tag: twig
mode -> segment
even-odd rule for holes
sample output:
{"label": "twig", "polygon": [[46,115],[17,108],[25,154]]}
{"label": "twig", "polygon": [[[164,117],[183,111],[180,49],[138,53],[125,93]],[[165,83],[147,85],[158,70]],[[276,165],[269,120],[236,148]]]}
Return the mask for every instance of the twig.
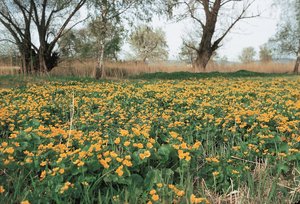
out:
{"label": "twig", "polygon": [[73,91],[72,99],[72,103],[70,107],[70,125],[68,138],[67,143],[67,148],[69,147],[69,143],[71,135],[73,123],[74,111],[74,105],[75,101],[74,97],[74,93]]}

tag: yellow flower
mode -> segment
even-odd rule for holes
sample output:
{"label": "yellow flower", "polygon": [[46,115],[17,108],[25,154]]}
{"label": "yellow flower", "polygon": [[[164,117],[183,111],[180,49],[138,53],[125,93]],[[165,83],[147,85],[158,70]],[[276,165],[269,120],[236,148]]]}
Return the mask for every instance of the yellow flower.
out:
{"label": "yellow flower", "polygon": [[148,150],[144,152],[145,157],[148,158],[151,156],[150,150],[149,152]]}
{"label": "yellow flower", "polygon": [[44,161],[40,163],[40,166],[43,167],[47,165],[47,163],[48,162]]}
{"label": "yellow flower", "polygon": [[152,143],[148,142],[147,144],[147,148],[152,149],[150,148],[154,148],[153,147]]}
{"label": "yellow flower", "polygon": [[239,171],[235,170],[232,170],[232,174],[239,174]]}
{"label": "yellow flower", "polygon": [[7,148],[8,144],[7,142],[3,142],[2,141],[1,146],[5,148],[6,146]]}
{"label": "yellow flower", "polygon": [[211,162],[218,163],[221,162],[217,159],[219,158],[213,157],[208,157],[207,159],[206,157],[206,161]]}
{"label": "yellow flower", "polygon": [[98,161],[100,162],[100,164],[106,169],[110,168],[109,167],[108,163],[106,163],[108,162],[102,159]]}
{"label": "yellow flower", "polygon": [[115,158],[119,155],[113,151],[109,153],[111,154],[109,155],[113,158]]}
{"label": "yellow flower", "polygon": [[214,177],[218,176],[220,173],[217,171],[215,171],[212,173]]}
{"label": "yellow flower", "polygon": [[206,200],[208,199],[202,198],[197,198],[193,193],[190,197],[190,203],[193,204],[199,204],[203,202],[210,203]]}
{"label": "yellow flower", "polygon": [[59,172],[60,174],[64,174],[65,170],[64,169],[60,169]]}
{"label": "yellow flower", "polygon": [[285,157],[288,156],[284,153],[278,153],[278,156],[281,157]]}
{"label": "yellow flower", "polygon": [[128,167],[131,167],[133,165],[131,161],[127,160],[125,160],[121,163],[124,163],[122,164]]}
{"label": "yellow flower", "polygon": [[28,163],[32,163],[33,161],[31,157],[29,157],[25,159],[25,162]]}
{"label": "yellow flower", "polygon": [[13,154],[15,150],[13,149],[15,148],[10,147],[6,149],[6,152],[9,154]]}
{"label": "yellow flower", "polygon": [[197,141],[192,147],[192,149],[197,149],[201,146],[201,142],[199,141]]}
{"label": "yellow flower", "polygon": [[152,195],[156,194],[156,190],[154,189],[153,189],[148,193],[151,195]]}
{"label": "yellow flower", "polygon": [[183,151],[184,150],[178,150],[178,153],[179,159],[184,159],[185,155]]}
{"label": "yellow flower", "polygon": [[171,189],[174,189],[176,187],[172,184],[170,184],[167,186]]}
{"label": "yellow flower", "polygon": [[123,160],[123,159],[118,157],[115,159],[119,162],[122,162]]}
{"label": "yellow flower", "polygon": [[179,135],[178,133],[171,131],[173,132],[168,133],[170,134],[172,138],[176,139]]}
{"label": "yellow flower", "polygon": [[120,132],[121,136],[128,136],[129,134],[130,133],[126,130],[121,129]]}
{"label": "yellow flower", "polygon": [[145,155],[142,153],[140,153],[139,156],[143,161],[145,159]]}
{"label": "yellow flower", "polygon": [[176,195],[180,197],[184,196],[185,194],[186,193],[182,190],[180,190],[176,192]]}
{"label": "yellow flower", "polygon": [[158,188],[162,188],[163,186],[163,184],[162,183],[158,183],[156,184]]}
{"label": "yellow flower", "polygon": [[134,144],[133,145],[133,146],[138,148],[141,149],[145,146],[141,143],[136,143]]}
{"label": "yellow flower", "polygon": [[115,172],[117,173],[120,178],[124,173],[123,170],[123,165],[122,165],[120,166],[119,166]]}
{"label": "yellow flower", "polygon": [[129,143],[131,142],[127,141],[125,143],[124,141],[124,146],[127,147],[131,144]]}
{"label": "yellow flower", "polygon": [[33,128],[31,127],[28,128],[23,131],[27,133],[28,133],[32,131]]}
{"label": "yellow flower", "polygon": [[5,192],[5,190],[3,186],[1,184],[0,188],[0,192],[1,194]]}
{"label": "yellow flower", "polygon": [[41,173],[40,177],[40,181],[44,179],[46,176],[46,171],[44,169]]}
{"label": "yellow flower", "polygon": [[121,139],[119,137],[115,139],[114,142],[114,143],[118,145],[120,143]]}
{"label": "yellow flower", "polygon": [[60,190],[60,194],[64,193],[65,191],[69,189],[69,188],[74,186],[74,184],[69,183],[71,182],[67,182],[63,185],[65,186],[62,186]]}
{"label": "yellow flower", "polygon": [[23,201],[19,204],[29,204],[31,203],[27,200]]}
{"label": "yellow flower", "polygon": [[180,145],[182,149],[187,149],[188,148],[186,143],[185,142]]}
{"label": "yellow flower", "polygon": [[159,195],[155,194],[153,195],[152,196],[152,200],[154,201],[158,201],[159,199]]}

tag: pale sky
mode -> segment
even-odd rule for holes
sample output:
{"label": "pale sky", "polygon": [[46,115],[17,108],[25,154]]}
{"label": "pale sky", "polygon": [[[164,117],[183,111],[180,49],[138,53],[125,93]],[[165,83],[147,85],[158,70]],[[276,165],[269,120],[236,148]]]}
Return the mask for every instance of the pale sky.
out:
{"label": "pale sky", "polygon": [[[227,56],[230,61],[238,61],[238,57],[244,47],[248,47],[251,46],[255,48],[258,53],[259,49],[259,46],[267,42],[269,38],[275,34],[280,12],[273,6],[271,0],[257,0],[257,3],[252,8],[250,12],[256,13],[258,9],[261,14],[259,18],[243,20],[245,21],[239,23],[232,31],[223,42],[223,46],[217,51],[220,56]],[[166,32],[166,36],[169,48],[169,59],[177,59],[178,54],[180,51],[180,47],[182,43],[182,37],[185,36],[189,26],[187,22],[167,23],[161,21],[163,20],[155,18],[152,23],[153,27],[161,27]]]}

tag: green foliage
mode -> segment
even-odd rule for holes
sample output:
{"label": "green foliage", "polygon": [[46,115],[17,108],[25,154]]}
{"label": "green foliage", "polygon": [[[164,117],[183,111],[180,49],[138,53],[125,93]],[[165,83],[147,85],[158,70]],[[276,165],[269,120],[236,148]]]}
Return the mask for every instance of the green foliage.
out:
{"label": "green foliage", "polygon": [[242,51],[241,55],[239,56],[239,60],[243,63],[250,63],[254,61],[254,56],[255,58],[256,53],[255,49],[252,47],[246,47],[248,48],[244,48]]}
{"label": "green foliage", "polygon": [[260,47],[259,54],[259,58],[261,62],[268,62],[272,61],[272,51],[265,45],[261,46]]}
{"label": "green foliage", "polygon": [[[63,57],[79,58],[83,59],[90,58],[95,58],[98,54],[97,33],[93,25],[98,23],[95,21],[93,21],[88,28],[84,28],[79,30],[72,30],[65,34],[59,42],[60,51]],[[116,60],[118,59],[118,54],[121,50],[121,47],[123,43],[125,34],[123,28],[119,26],[114,26],[110,31],[110,35],[106,39],[106,43],[105,47],[104,54],[105,59]]]}
{"label": "green foliage", "polygon": [[[300,153],[299,120],[300,103],[299,98],[299,77],[290,78],[283,76],[275,78],[270,75],[241,71],[234,74],[231,79],[228,74],[213,73],[199,74],[184,73],[168,74],[174,76],[173,80],[158,80],[158,73],[155,80],[102,81],[67,79],[54,79],[26,82],[12,89],[0,88],[0,200],[4,203],[19,203],[26,200],[35,203],[145,203],[150,201],[154,203],[197,203],[209,201],[213,203],[221,200],[225,202],[229,194],[235,194],[244,203],[270,203],[297,202],[299,198],[298,188],[300,179],[299,166]],[[6,79],[0,76],[0,84]],[[5,80],[14,81],[13,77]]]}
{"label": "green foliage", "polygon": [[152,61],[153,60],[165,60],[168,58],[167,43],[165,38],[165,34],[162,29],[154,29],[148,26],[144,25],[139,27],[130,35],[130,37],[129,42],[137,58],[145,62],[148,60]]}

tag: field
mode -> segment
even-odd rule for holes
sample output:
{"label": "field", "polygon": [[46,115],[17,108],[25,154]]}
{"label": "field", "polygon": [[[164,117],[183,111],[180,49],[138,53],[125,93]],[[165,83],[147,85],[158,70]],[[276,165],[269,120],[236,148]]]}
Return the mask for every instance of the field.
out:
{"label": "field", "polygon": [[300,77],[284,75],[257,75],[246,72],[240,72],[236,74],[220,74],[210,75],[198,74],[142,75],[135,79],[95,81],[90,79],[32,78],[0,77],[0,203],[167,203],[291,203],[300,201]]}

